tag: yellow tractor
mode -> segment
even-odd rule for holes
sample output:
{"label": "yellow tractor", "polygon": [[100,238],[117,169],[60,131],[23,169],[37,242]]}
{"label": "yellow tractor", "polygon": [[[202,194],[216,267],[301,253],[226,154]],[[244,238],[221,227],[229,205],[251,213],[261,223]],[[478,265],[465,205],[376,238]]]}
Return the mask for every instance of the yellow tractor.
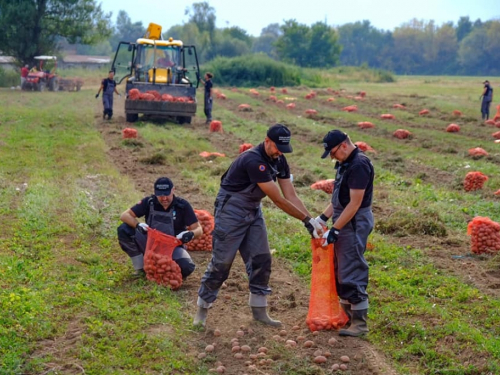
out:
{"label": "yellow tractor", "polygon": [[[150,23],[145,35],[134,43],[128,42],[120,42],[115,55],[111,70],[115,71],[115,79],[119,84],[125,79],[127,98],[125,102],[125,113],[127,122],[134,122],[138,120],[139,114],[173,118],[180,123],[190,123],[192,118],[196,113],[196,91],[199,85],[199,66],[195,46],[184,45],[182,41],[173,39],[163,40],[161,33],[162,29],[160,25]],[[141,100],[136,96],[137,92],[141,94],[150,93],[155,94],[155,100]]]}

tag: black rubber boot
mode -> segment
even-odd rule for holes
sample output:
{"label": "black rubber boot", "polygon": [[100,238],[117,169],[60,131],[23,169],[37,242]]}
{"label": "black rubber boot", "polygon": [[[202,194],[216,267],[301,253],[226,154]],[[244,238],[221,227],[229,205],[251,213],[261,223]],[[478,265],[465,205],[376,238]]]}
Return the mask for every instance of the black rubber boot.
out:
{"label": "black rubber boot", "polygon": [[282,325],[281,321],[271,319],[267,313],[267,307],[251,307],[254,320],[261,322],[261,323],[269,325],[275,327],[281,327]]}
{"label": "black rubber boot", "polygon": [[347,336],[358,337],[364,335],[369,332],[367,325],[367,318],[368,308],[363,310],[351,310],[352,314],[351,323],[350,327],[347,329],[342,329],[338,332],[340,336]]}
{"label": "black rubber boot", "polygon": [[351,304],[348,304],[340,303],[340,305],[343,310],[348,317],[348,321],[343,328],[344,329],[345,329],[349,328],[351,324],[352,314],[351,308]]}

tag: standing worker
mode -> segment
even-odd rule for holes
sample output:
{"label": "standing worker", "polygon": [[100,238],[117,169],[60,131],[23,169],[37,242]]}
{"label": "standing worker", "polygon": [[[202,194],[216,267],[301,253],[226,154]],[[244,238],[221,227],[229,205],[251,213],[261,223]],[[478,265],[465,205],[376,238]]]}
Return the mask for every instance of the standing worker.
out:
{"label": "standing worker", "polygon": [[204,112],[206,116],[206,124],[210,124],[212,120],[212,107],[213,103],[212,90],[213,84],[211,80],[213,78],[213,74],[209,72],[208,71],[205,75],[205,80],[201,79],[200,80],[204,86],[205,87],[204,96]]}
{"label": "standing worker", "polygon": [[113,93],[115,93],[121,97],[119,93],[116,88],[117,84],[114,78],[114,71],[110,70],[107,78],[102,80],[101,85],[98,92],[94,98],[98,98],[102,89],[103,93],[103,97],[102,98],[104,110],[103,111],[103,119],[105,119],[105,116],[108,115],[108,120],[112,119],[113,111]]}
{"label": "standing worker", "polygon": [[[130,257],[137,276],[145,275],[144,267],[144,255],[146,247],[148,228],[156,229],[167,235],[175,236],[184,244],[189,242],[194,238],[199,237],[204,233],[191,205],[185,200],[174,195],[174,188],[173,183],[168,177],[161,177],[154,183],[154,195],[146,197],[131,208],[122,213],[120,219],[124,222],[118,228],[118,238],[120,246]],[[175,248],[171,258],[180,266],[183,279],[190,275],[196,267],[189,254],[182,246]],[[140,222],[136,219],[145,216],[146,223]]]}
{"label": "standing worker", "polygon": [[271,270],[271,257],[265,224],[261,208],[261,201],[266,195],[282,210],[291,216],[303,221],[310,234],[318,239],[324,229],[313,219],[297,195],[290,179],[290,169],[284,154],[293,152],[290,143],[291,133],[287,127],[279,123],[269,128],[264,142],[238,156],[221,178],[220,189],[215,202],[215,227],[213,233],[213,243],[212,258],[202,279],[197,302],[198,309],[193,321],[195,325],[205,326],[208,310],[216,299],[222,283],[227,279],[238,249],[245,264],[249,280],[249,303],[255,320],[276,327],[282,323],[272,319],[267,315],[267,297],[271,292],[269,285]]}
{"label": "standing worker", "polygon": [[493,89],[490,85],[489,81],[487,80],[483,82],[484,86],[483,92],[481,96],[482,96],[482,102],[481,106],[482,120],[488,120],[489,118],[489,110],[491,103],[493,100]]}
{"label": "standing worker", "polygon": [[374,226],[374,220],[371,206],[373,193],[374,169],[370,159],[354,145],[347,134],[338,130],[332,130],[323,139],[324,152],[322,158],[329,157],[338,161],[335,166],[337,170],[331,202],[320,216],[315,219],[322,225],[326,226],[327,221],[332,217],[333,225],[322,237],[326,239],[324,246],[331,243],[335,243],[335,270],[337,293],[340,298],[340,304],[349,318],[347,326],[338,333],[342,336],[361,336],[368,332],[367,324],[368,300],[367,290],[369,267],[364,257],[368,238]]}
{"label": "standing worker", "polygon": [[25,83],[29,73],[29,67],[27,63],[26,65],[21,68],[21,88],[23,88],[24,84]]}

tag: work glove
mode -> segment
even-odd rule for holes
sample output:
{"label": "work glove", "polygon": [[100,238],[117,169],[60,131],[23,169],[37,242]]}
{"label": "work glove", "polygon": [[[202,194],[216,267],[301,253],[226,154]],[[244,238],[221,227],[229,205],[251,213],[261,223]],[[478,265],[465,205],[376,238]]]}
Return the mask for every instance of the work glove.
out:
{"label": "work glove", "polygon": [[308,216],[306,216],[306,218],[302,220],[304,224],[305,227],[311,235],[312,237],[317,239],[321,236],[317,233],[322,233],[323,231],[323,227],[314,219]]}
{"label": "work glove", "polygon": [[321,214],[321,215],[315,218],[315,219],[322,227],[326,227],[327,225],[327,221],[330,219],[323,214]]}
{"label": "work glove", "polygon": [[98,98],[99,97],[99,93],[98,92],[95,96],[95,98]]}
{"label": "work glove", "polygon": [[119,94],[117,95],[120,97],[123,95]]}
{"label": "work glove", "polygon": [[149,228],[149,226],[145,223],[139,223],[136,227],[136,228],[141,234],[146,235]]}
{"label": "work glove", "polygon": [[333,227],[323,235],[323,239],[325,239],[325,240],[322,246],[325,247],[329,245],[330,244],[335,243],[337,242],[340,231],[337,229]]}
{"label": "work glove", "polygon": [[191,231],[184,231],[180,233],[175,237],[178,239],[183,243],[187,243],[191,241],[194,237],[194,233]]}

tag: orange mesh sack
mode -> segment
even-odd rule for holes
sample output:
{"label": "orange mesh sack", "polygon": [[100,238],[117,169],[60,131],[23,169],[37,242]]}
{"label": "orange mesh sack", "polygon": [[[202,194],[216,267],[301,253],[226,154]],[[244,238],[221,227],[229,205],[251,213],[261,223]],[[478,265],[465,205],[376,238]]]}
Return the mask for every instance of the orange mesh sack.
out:
{"label": "orange mesh sack", "polygon": [[489,253],[497,253],[500,249],[500,224],[491,220],[489,217],[481,217],[477,216],[468,225],[467,234],[471,236],[471,251],[476,254]]}
{"label": "orange mesh sack", "polygon": [[166,286],[174,290],[179,289],[182,284],[182,276],[180,267],[172,258],[172,254],[176,246],[181,245],[181,241],[172,236],[163,233],[155,229],[149,228],[145,254],[144,259],[144,269],[147,279],[155,282],[160,285]]}
{"label": "orange mesh sack", "polygon": [[328,179],[326,180],[320,180],[316,182],[311,185],[311,189],[316,190],[321,190],[328,194],[332,194],[334,189],[334,179]]}
{"label": "orange mesh sack", "polygon": [[202,236],[193,240],[186,244],[187,250],[192,251],[212,251],[212,236],[211,234],[214,228],[214,218],[208,211],[202,210],[194,210],[194,211],[203,230]]}
{"label": "orange mesh sack", "polygon": [[308,314],[306,319],[306,323],[311,331],[338,329],[347,323],[348,318],[341,308],[338,296],[336,290],[333,256],[334,249],[332,243],[325,248],[321,246],[324,239],[311,239],[312,259],[312,268],[311,289]]}
{"label": "orange mesh sack", "polygon": [[479,190],[483,188],[484,184],[488,179],[488,176],[487,176],[482,173],[477,171],[467,173],[463,183],[465,191],[472,191]]}

